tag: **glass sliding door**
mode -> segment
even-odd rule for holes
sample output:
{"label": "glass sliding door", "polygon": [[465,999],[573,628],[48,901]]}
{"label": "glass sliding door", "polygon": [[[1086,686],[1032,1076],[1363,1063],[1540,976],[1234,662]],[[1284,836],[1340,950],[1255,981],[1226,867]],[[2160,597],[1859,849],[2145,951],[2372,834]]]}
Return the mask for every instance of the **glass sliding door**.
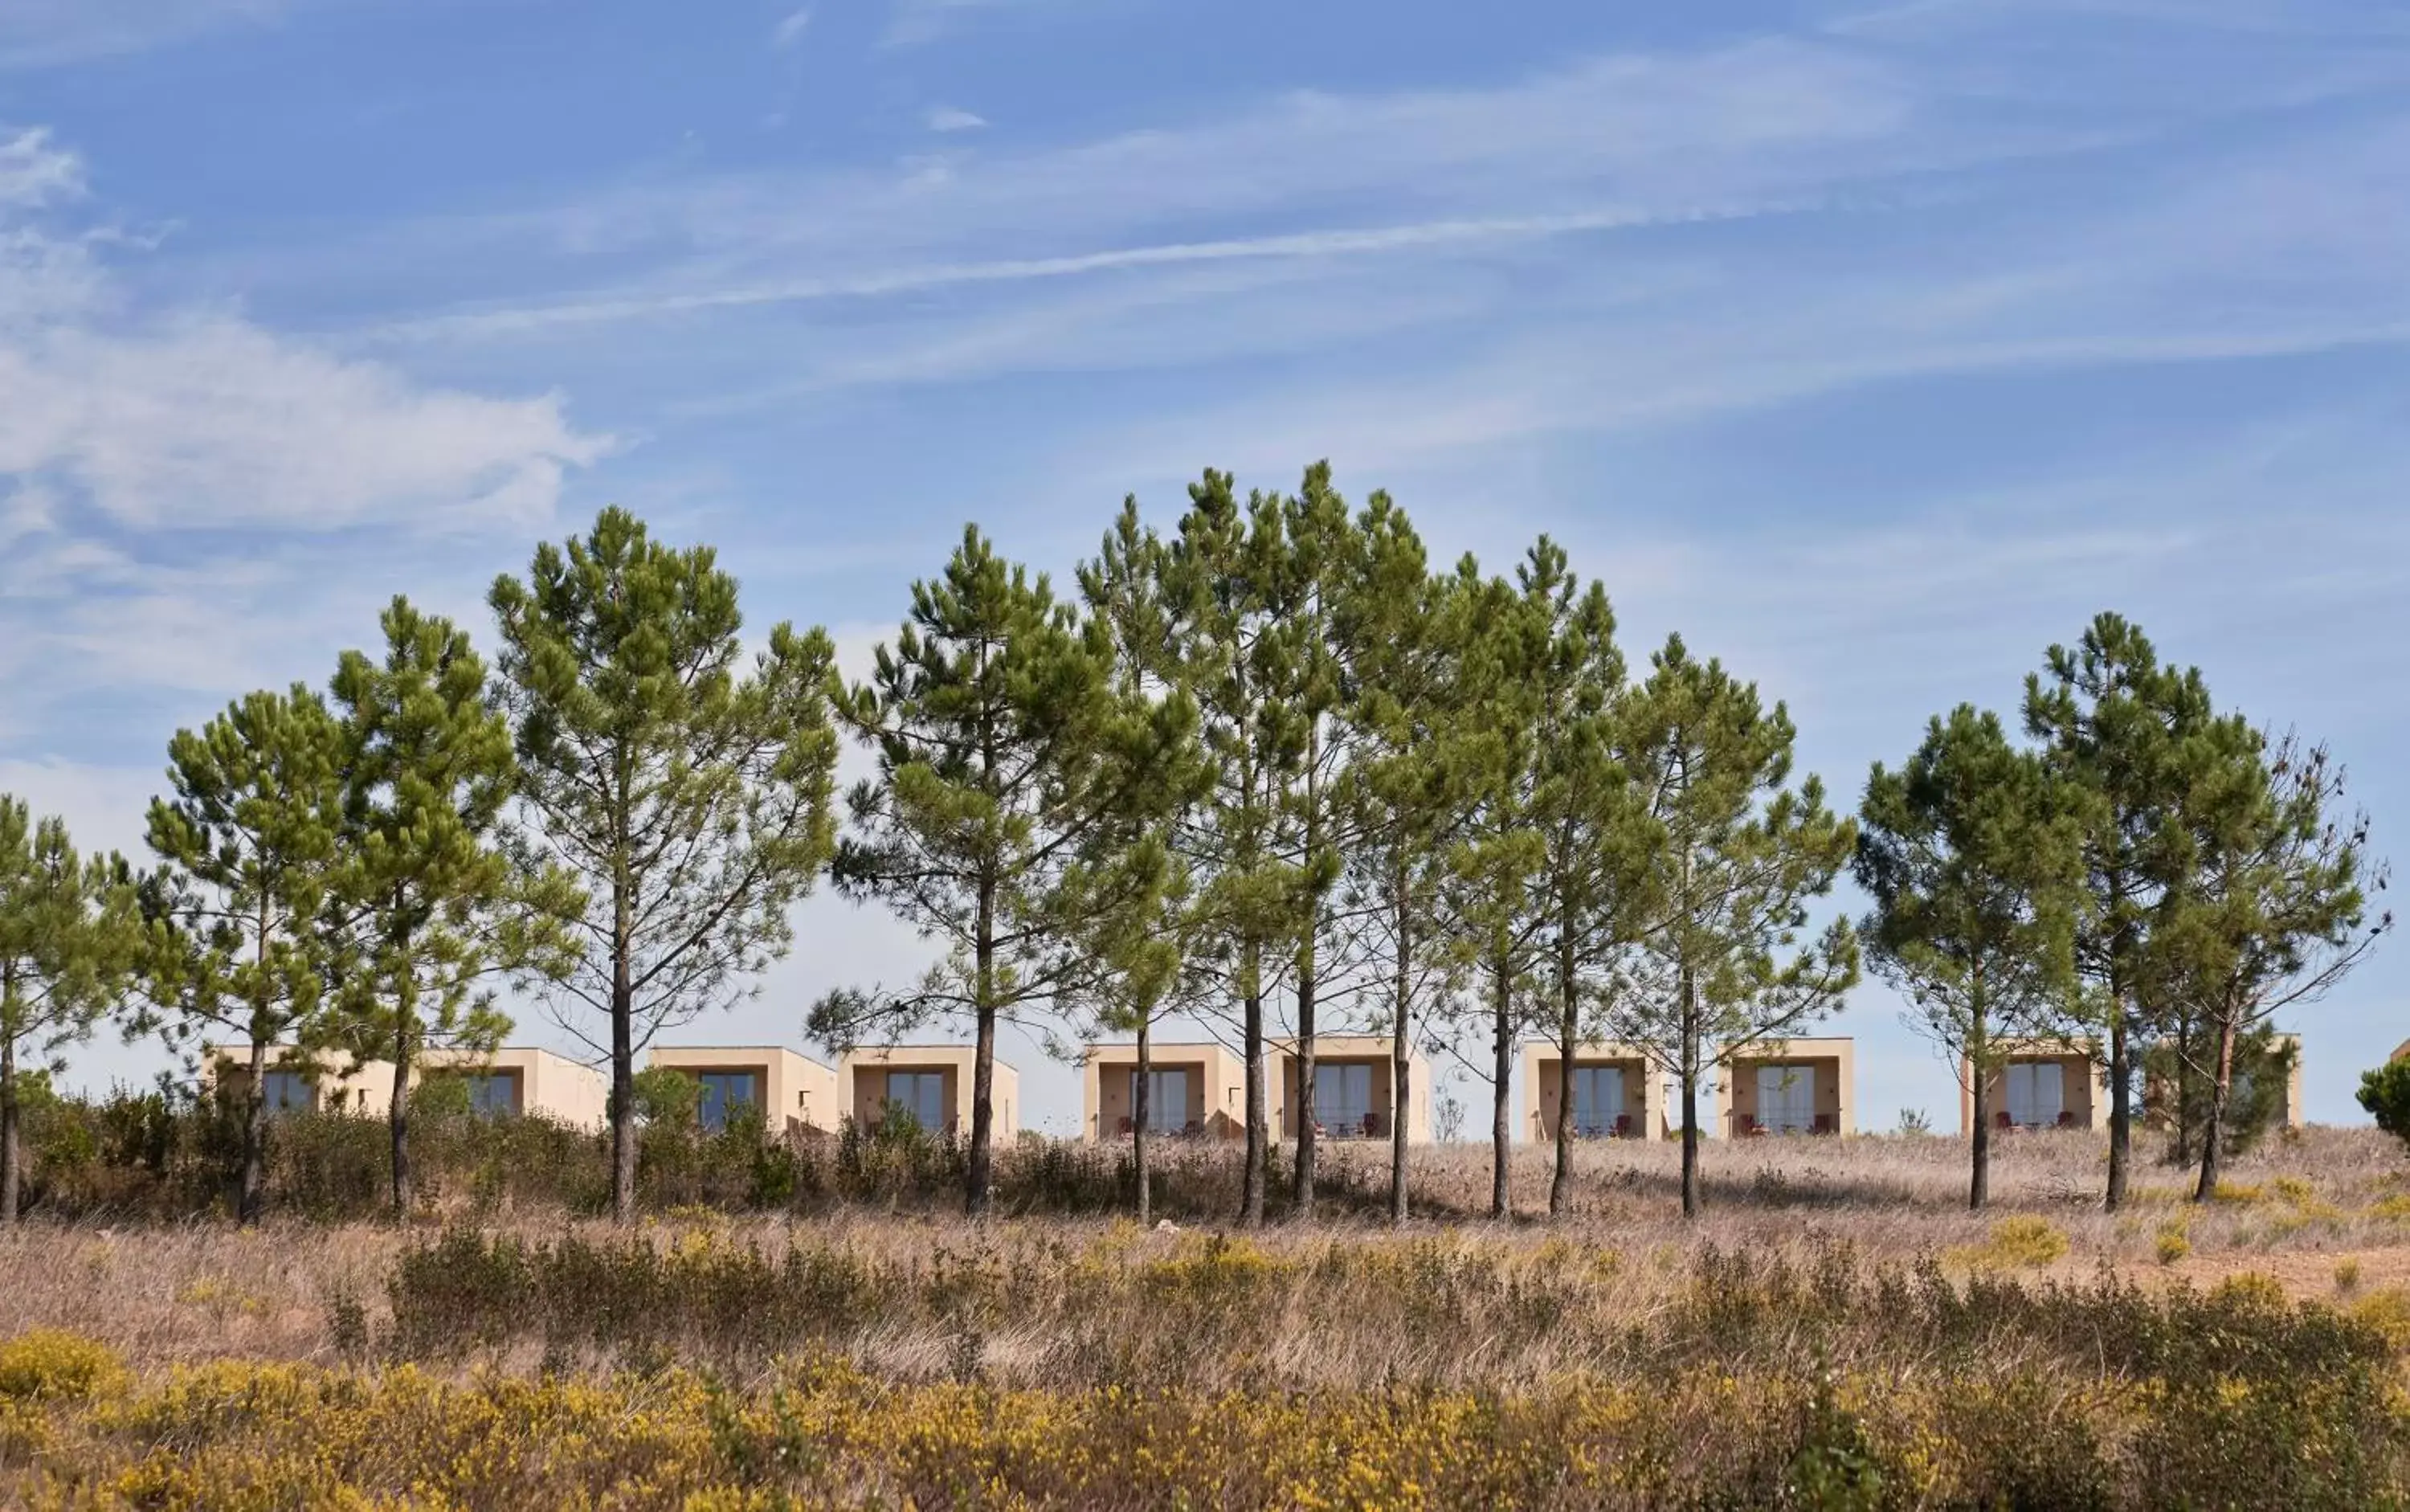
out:
{"label": "glass sliding door", "polygon": [[947,1127],[944,1089],[945,1074],[940,1071],[890,1071],[887,1076],[886,1098],[891,1105],[902,1109],[922,1130],[941,1133]]}
{"label": "glass sliding door", "polygon": [[1762,1066],[1757,1072],[1758,1102],[1757,1121],[1761,1127],[1778,1133],[1811,1132],[1814,1127],[1815,1082],[1812,1065]]}
{"label": "glass sliding door", "polygon": [[1575,1133],[1581,1138],[1609,1137],[1618,1132],[1619,1121],[1624,1111],[1623,1072],[1620,1067],[1576,1067],[1573,1075]]}
{"label": "glass sliding door", "polygon": [[2048,1127],[2055,1126],[2065,1106],[2065,1074],[2063,1066],[2055,1062],[2025,1062],[2009,1065],[2004,1077],[2008,1116],[2011,1124],[2023,1127]]}
{"label": "glass sliding door", "polygon": [[1372,1107],[1372,1067],[1365,1063],[1317,1064],[1314,1079],[1315,1120],[1324,1130],[1341,1136],[1369,1133]]}
{"label": "glass sliding door", "polygon": [[727,1128],[732,1119],[741,1116],[739,1109],[759,1110],[762,1106],[759,1075],[748,1071],[714,1071],[699,1073],[701,1093],[697,1114],[704,1130],[716,1133]]}
{"label": "glass sliding door", "polygon": [[[1189,1091],[1190,1073],[1184,1069],[1151,1070],[1148,1074],[1147,1127],[1151,1133],[1176,1133],[1184,1130],[1191,1119]],[[1134,1119],[1138,1101],[1139,1074],[1134,1069],[1130,1073],[1130,1106]]]}

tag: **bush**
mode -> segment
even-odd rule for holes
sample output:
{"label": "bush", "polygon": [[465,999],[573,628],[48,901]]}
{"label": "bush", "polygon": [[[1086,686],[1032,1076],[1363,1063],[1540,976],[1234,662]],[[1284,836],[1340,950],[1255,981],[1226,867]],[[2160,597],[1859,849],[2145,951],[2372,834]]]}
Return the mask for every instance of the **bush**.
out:
{"label": "bush", "polygon": [[88,1397],[115,1382],[124,1372],[116,1355],[102,1344],[62,1330],[37,1328],[0,1344],[0,1399],[33,1400],[76,1400]]}
{"label": "bush", "polygon": [[2370,1112],[2380,1128],[2410,1144],[2410,1059],[2401,1059],[2364,1073],[2357,1098],[2363,1109]]}

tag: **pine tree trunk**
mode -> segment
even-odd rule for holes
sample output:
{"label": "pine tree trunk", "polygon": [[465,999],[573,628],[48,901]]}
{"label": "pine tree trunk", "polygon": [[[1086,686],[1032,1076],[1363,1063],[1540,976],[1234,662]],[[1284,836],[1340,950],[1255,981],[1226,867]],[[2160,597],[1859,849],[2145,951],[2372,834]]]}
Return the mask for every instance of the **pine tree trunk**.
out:
{"label": "pine tree trunk", "polygon": [[1971,1069],[1973,1080],[1972,1095],[1971,1169],[1968,1204],[1971,1211],[1979,1211],[1986,1206],[1988,1199],[1988,1169],[1990,1157],[1990,1102],[1987,1069],[1976,1063]]}
{"label": "pine tree trunk", "polygon": [[1407,1130],[1411,1094],[1410,1074],[1410,934],[1401,906],[1393,998],[1389,1217],[1393,1226],[1403,1226],[1409,1215]]}
{"label": "pine tree trunk", "polygon": [[2114,1004],[2110,1027],[2110,1131],[2109,1165],[2104,1209],[2112,1213],[2122,1208],[2127,1195],[2132,1109],[2132,1095],[2128,1042],[2122,999]]}
{"label": "pine tree trunk", "polygon": [[242,1143],[242,1163],[238,1197],[238,1222],[243,1228],[256,1227],[264,1213],[266,1116],[265,1080],[269,1041],[254,1033],[251,1045],[249,1083],[246,1090]]}
{"label": "pine tree trunk", "polygon": [[1683,1109],[1683,1127],[1681,1159],[1681,1200],[1684,1218],[1695,1218],[1699,1210],[1699,1129],[1697,1087],[1701,1050],[1692,978],[1685,966],[1679,983],[1683,1034],[1680,1080]]}
{"label": "pine tree trunk", "polygon": [[1132,1101],[1133,1114],[1132,1154],[1136,1183],[1136,1218],[1142,1228],[1151,1223],[1150,1142],[1149,1125],[1152,1108],[1151,1079],[1151,1015],[1139,1020]]}
{"label": "pine tree trunk", "polygon": [[1966,1054],[1967,1071],[1972,1080],[1971,1092],[1972,1123],[1969,1211],[1980,1211],[1987,1204],[1991,1129],[1988,1085],[1992,1067],[1982,981],[1979,970],[1974,979],[1968,1042]]}
{"label": "pine tree trunk", "polygon": [[22,1165],[20,1112],[14,1040],[4,1026],[0,1026],[0,1227],[12,1227],[18,1222],[21,1199]]}
{"label": "pine tree trunk", "polygon": [[2181,1169],[2192,1165],[2193,1109],[2193,1072],[2194,1027],[2188,1019],[2177,1025],[2173,1058],[2174,1078],[2172,1090],[2174,1132],[2172,1162]]}
{"label": "pine tree trunk", "polygon": [[[1259,992],[1251,988],[1243,1000],[1242,1052],[1245,1060],[1244,1074],[1245,1123],[1241,1199],[1238,1222],[1242,1227],[1257,1227],[1263,1222],[1268,1110],[1265,1068],[1262,999]],[[1249,954],[1254,954],[1256,947],[1249,945]]]}
{"label": "pine tree trunk", "polygon": [[965,1210],[970,1218],[984,1219],[992,1206],[993,1151],[993,1094],[997,1011],[994,984],[994,884],[992,878],[982,878],[979,895],[976,945],[977,1005],[972,1122],[966,1173]]}
{"label": "pine tree trunk", "polygon": [[1493,1186],[1490,1216],[1503,1220],[1511,1214],[1511,1147],[1510,1084],[1513,1035],[1512,996],[1513,977],[1509,966],[1503,960],[1493,962],[1494,1025],[1493,1102]]}
{"label": "pine tree trunk", "polygon": [[1560,941],[1560,998],[1559,1010],[1560,1093],[1555,1140],[1555,1159],[1547,1208],[1552,1218],[1563,1215],[1569,1204],[1574,1141],[1574,1077],[1579,1027],[1577,987],[1573,972],[1573,943],[1570,933],[1563,933]]}
{"label": "pine tree trunk", "polygon": [[2236,1037],[2234,1025],[2230,1020],[2220,1025],[2217,1071],[2210,1089],[2210,1102],[2206,1120],[2199,1177],[2195,1193],[2196,1203],[2213,1200],[2220,1176],[2221,1147],[2229,1099]]}
{"label": "pine tree trunk", "polygon": [[634,1223],[637,1177],[637,1135],[633,1088],[633,991],[632,976],[632,909],[625,886],[615,888],[614,962],[611,1005],[612,1113],[612,1199],[614,1223],[623,1227]]}
{"label": "pine tree trunk", "polygon": [[1297,1022],[1296,1056],[1299,1082],[1295,1170],[1293,1173],[1294,1217],[1308,1222],[1314,1216],[1314,1170],[1318,1130],[1314,1089],[1316,1059],[1315,1032],[1316,987],[1316,957],[1310,937],[1297,960]]}
{"label": "pine tree trunk", "polygon": [[389,1115],[392,1211],[397,1221],[406,1220],[410,1213],[411,1181],[408,1149],[408,1112],[412,1040],[408,1013],[414,1013],[414,1008],[403,1009],[398,1004],[394,1043],[394,1062]]}

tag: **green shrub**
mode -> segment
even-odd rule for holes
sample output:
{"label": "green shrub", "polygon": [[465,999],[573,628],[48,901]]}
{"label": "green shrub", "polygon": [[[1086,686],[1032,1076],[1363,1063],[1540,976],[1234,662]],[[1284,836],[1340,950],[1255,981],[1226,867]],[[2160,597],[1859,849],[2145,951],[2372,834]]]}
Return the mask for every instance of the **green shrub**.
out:
{"label": "green shrub", "polygon": [[2357,1098],[2363,1109],[2370,1112],[2380,1128],[2410,1144],[2410,1059],[2401,1059],[2364,1073]]}

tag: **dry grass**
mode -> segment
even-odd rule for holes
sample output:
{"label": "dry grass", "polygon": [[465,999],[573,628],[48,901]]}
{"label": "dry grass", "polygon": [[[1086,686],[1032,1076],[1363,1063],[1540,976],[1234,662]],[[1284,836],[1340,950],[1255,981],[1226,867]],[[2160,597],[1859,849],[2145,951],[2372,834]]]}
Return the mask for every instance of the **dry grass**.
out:
{"label": "dry grass", "polygon": [[[1690,1224],[1678,1216],[1677,1148],[1624,1142],[1581,1150],[1575,1212],[1561,1224],[1543,1217],[1548,1152],[1518,1151],[1515,1184],[1525,1209],[1505,1227],[1474,1217],[1488,1185],[1487,1150],[1467,1146],[1419,1152],[1416,1196],[1427,1216],[1411,1227],[1430,1262],[1562,1273],[1563,1245],[1578,1245],[1602,1271],[1598,1303],[1638,1318],[1679,1294],[1705,1247],[1786,1258],[1805,1269],[1838,1243],[1866,1263],[1936,1258],[1953,1273],[2009,1263],[2030,1279],[2086,1280],[2104,1267],[2155,1286],[2175,1280],[2203,1285],[2243,1271],[2272,1277],[2297,1298],[2333,1299],[2339,1272],[2370,1294],[2410,1286],[2410,1189],[2397,1145],[2374,1131],[2315,1129],[2275,1140],[2236,1165],[2226,1199],[2199,1208],[2182,1201],[2183,1175],[2139,1151],[2137,1191],[2127,1213],[2099,1211],[2105,1148],[2098,1136],[2051,1133],[2005,1141],[1995,1159],[1992,1208],[1980,1215],[1964,1210],[1965,1147],[1945,1137],[1771,1140],[1707,1148],[1707,1212]],[[380,1327],[393,1257],[427,1234],[381,1225],[275,1223],[252,1234],[213,1223],[155,1228],[32,1225],[0,1236],[0,1337],[51,1326],[106,1342],[140,1368],[218,1358],[330,1359],[337,1298],[356,1299]],[[846,1210],[826,1218],[748,1218],[689,1212],[647,1220],[663,1243],[700,1229],[778,1255],[792,1240],[906,1269],[951,1261],[1054,1274],[1104,1255],[1138,1266],[1178,1254],[1190,1234],[1143,1233],[1088,1218],[1011,1218],[977,1228],[944,1212]],[[1271,1374],[1298,1381],[1419,1374],[1430,1364],[1377,1339],[1329,1348],[1345,1300],[1315,1292],[1316,1256],[1376,1240],[1383,1231],[1363,1201],[1384,1180],[1381,1150],[1341,1147],[1328,1157],[1337,1198],[1317,1225],[1274,1224],[1257,1243],[1299,1280],[1266,1300],[1293,1326],[1271,1333]],[[877,1368],[917,1378],[941,1373],[955,1341],[946,1328],[870,1325],[847,1351]],[[986,1361],[1007,1378],[1028,1378],[1058,1343],[1048,1318],[999,1319],[983,1341]],[[1523,1378],[1578,1364],[1530,1341],[1510,1359],[1484,1357],[1482,1342],[1437,1340],[1416,1347],[1458,1349],[1467,1374]],[[2002,1258],[2002,1221],[2036,1218],[2068,1240],[2057,1258],[2025,1246]],[[608,1235],[602,1225],[521,1211],[504,1226],[529,1237]],[[2159,1241],[2170,1230],[2185,1235],[2184,1258],[2163,1263]]]}

